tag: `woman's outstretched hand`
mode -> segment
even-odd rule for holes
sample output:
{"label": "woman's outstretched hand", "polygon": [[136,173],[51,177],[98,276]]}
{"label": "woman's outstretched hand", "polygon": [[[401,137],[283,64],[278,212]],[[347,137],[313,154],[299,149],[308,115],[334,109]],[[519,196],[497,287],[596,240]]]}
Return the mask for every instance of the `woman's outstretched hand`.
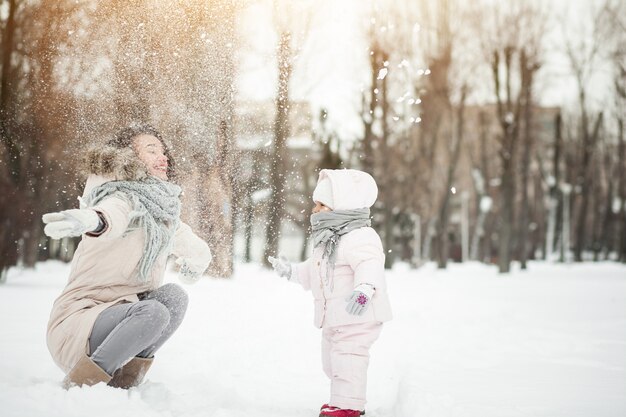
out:
{"label": "woman's outstretched hand", "polygon": [[279,256],[279,258],[275,258],[269,255],[268,259],[274,270],[279,276],[287,278],[289,281],[291,278],[292,270],[292,266],[290,262],[283,256]]}
{"label": "woman's outstretched hand", "polygon": [[94,231],[100,228],[100,218],[94,209],[71,209],[58,212],[47,213],[42,216],[42,220],[46,225],[44,229],[44,233],[53,239],[60,239],[66,237],[70,237],[79,236],[85,233]]}

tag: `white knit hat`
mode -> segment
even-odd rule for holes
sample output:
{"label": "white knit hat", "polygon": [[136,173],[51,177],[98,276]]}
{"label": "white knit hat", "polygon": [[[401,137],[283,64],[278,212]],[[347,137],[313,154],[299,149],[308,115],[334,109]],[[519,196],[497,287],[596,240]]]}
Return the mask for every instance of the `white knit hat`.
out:
{"label": "white knit hat", "polygon": [[327,176],[319,181],[313,193],[312,198],[314,202],[319,202],[332,209],[334,208],[334,202],[331,184],[330,180]]}
{"label": "white knit hat", "polygon": [[371,175],[363,171],[351,169],[338,169],[336,170],[324,169],[319,173],[317,186],[313,194],[313,200],[324,204],[329,207],[334,211],[343,210],[351,210],[369,207],[373,205],[376,200],[378,192],[378,188],[375,181]]}

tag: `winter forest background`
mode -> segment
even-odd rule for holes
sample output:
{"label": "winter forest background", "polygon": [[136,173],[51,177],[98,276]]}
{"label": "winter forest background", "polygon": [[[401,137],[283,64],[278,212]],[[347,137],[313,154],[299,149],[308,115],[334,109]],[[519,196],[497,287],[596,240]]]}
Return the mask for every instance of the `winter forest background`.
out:
{"label": "winter forest background", "polygon": [[417,267],[432,259],[443,269],[449,261],[475,260],[498,265],[500,272],[508,272],[512,261],[519,261],[523,269],[530,258],[556,261],[609,260],[626,262],[626,191],[624,122],[626,118],[626,3],[620,0],[556,1],[434,1],[142,0],[130,1],[2,0],[1,5],[0,108],[0,278],[14,265],[32,266],[46,259],[70,260],[78,240],[51,241],[42,233],[41,214],[76,207],[84,180],[77,168],[83,148],[103,142],[132,121],[154,124],[173,147],[180,182],[184,189],[184,219],[208,241],[215,255],[210,275],[231,277],[234,260],[262,262],[268,254],[283,253],[294,260],[306,256],[310,197],[321,168],[358,168],[374,174],[381,192],[372,214],[387,253],[387,267],[400,260]]}

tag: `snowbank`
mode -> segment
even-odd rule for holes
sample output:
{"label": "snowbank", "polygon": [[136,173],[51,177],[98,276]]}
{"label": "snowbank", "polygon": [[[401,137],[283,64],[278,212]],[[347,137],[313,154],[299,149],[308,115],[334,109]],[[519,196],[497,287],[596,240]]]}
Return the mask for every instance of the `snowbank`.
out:
{"label": "snowbank", "polygon": [[[470,263],[439,271],[430,264],[416,271],[400,266],[387,274],[395,319],[387,324],[371,353],[367,417],[454,417],[582,416],[605,417],[626,415],[626,267],[611,263],[572,265],[531,263],[528,271],[499,276],[495,268]],[[190,310],[178,333],[160,351],[144,385],[128,391],[101,386],[64,390],[59,386],[63,375],[50,358],[45,345],[45,330],[51,305],[65,283],[69,267],[56,261],[38,265],[36,270],[10,270],[7,284],[0,286],[0,415],[4,417],[57,416],[69,417],[132,416],[293,417],[316,416],[320,405],[328,400],[328,383],[319,363],[320,332],[312,326],[312,296],[256,265],[239,265],[233,280],[206,279],[189,288]]]}

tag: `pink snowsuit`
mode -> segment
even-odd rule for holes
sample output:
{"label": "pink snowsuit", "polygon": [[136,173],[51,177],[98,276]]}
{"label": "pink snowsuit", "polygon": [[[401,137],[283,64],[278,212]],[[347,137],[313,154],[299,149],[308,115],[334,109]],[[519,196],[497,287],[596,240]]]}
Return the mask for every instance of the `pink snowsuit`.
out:
{"label": "pink snowsuit", "polygon": [[[331,396],[329,404],[344,409],[363,410],[365,405],[367,372],[369,360],[369,349],[382,331],[382,323],[392,318],[384,273],[384,262],[385,258],[381,241],[375,230],[370,227],[361,227],[342,236],[336,248],[337,254],[334,269],[327,277],[326,259],[322,259],[322,247],[315,248],[311,257],[305,261],[295,265],[294,278],[307,290],[311,290],[314,296],[315,312],[314,325],[323,329],[322,340],[322,359],[323,369],[331,381]],[[318,182],[326,177],[330,179],[334,201],[334,210],[345,210],[370,207],[377,197],[377,187],[372,177],[360,171],[350,170],[321,170]],[[376,290],[363,315],[352,315],[346,311],[347,297],[351,295],[355,287],[363,283],[371,284]]]}

